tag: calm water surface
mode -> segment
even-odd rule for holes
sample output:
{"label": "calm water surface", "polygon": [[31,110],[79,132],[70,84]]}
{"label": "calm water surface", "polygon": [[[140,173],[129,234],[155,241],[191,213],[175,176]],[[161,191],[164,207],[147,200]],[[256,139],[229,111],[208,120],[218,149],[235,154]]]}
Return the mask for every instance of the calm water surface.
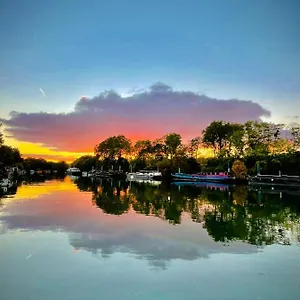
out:
{"label": "calm water surface", "polygon": [[205,186],[169,186],[105,181],[93,182],[66,178],[62,180],[49,180],[44,182],[21,184],[16,192],[0,199],[0,300],[15,300],[124,299],[219,299],[266,299],[271,300],[300,299],[300,193],[273,190],[249,191],[247,187]]}

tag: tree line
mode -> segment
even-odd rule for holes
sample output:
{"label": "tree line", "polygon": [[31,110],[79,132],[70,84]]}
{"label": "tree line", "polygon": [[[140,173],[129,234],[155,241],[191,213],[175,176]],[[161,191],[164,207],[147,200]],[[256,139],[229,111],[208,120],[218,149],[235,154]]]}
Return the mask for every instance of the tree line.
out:
{"label": "tree line", "polygon": [[241,124],[222,121],[213,121],[198,137],[194,137],[187,143],[183,143],[181,135],[174,133],[170,133],[156,140],[139,140],[134,143],[123,135],[109,137],[95,146],[93,156],[83,156],[74,161],[72,165],[89,172],[93,167],[105,170],[121,167],[124,171],[144,169],[158,169],[167,174],[175,172],[180,168],[182,172],[223,172],[233,168],[240,174],[255,174],[258,161],[262,172],[276,174],[280,171],[287,174],[299,174],[300,166],[300,126],[295,126],[288,128],[282,124],[252,121]]}
{"label": "tree line", "polygon": [[[53,173],[64,174],[67,168],[68,168],[68,164],[64,161],[56,162],[47,161],[47,160],[39,158],[23,158],[19,150],[19,149],[6,145],[4,139],[2,131],[0,134],[0,177],[6,177],[8,173],[9,168],[16,167],[20,170],[24,170],[27,174],[32,170],[44,172],[45,170],[49,173]],[[0,122],[0,128],[2,125]]]}
{"label": "tree line", "polygon": [[[255,174],[257,163],[260,162],[261,172],[267,174],[276,174],[280,171],[285,174],[300,175],[300,126],[296,125],[288,128],[284,125],[264,122],[250,121],[243,124],[220,121],[214,121],[197,136],[191,139],[187,143],[183,143],[182,137],[176,133],[170,133],[160,138],[153,140],[146,139],[133,142],[123,135],[109,137],[94,147],[94,155],[84,155],[71,164],[83,171],[89,171],[93,168],[107,170],[120,168],[126,172],[131,170],[136,171],[142,169],[158,169],[166,175],[176,171],[180,168],[182,172],[190,173],[201,172],[223,172],[229,170],[235,170],[236,174],[242,177]],[[62,172],[69,166],[64,162],[53,163],[42,159],[27,158],[23,159],[18,149],[5,145],[3,135],[0,131],[0,166],[1,170],[8,166],[18,166],[26,170],[58,170]]]}

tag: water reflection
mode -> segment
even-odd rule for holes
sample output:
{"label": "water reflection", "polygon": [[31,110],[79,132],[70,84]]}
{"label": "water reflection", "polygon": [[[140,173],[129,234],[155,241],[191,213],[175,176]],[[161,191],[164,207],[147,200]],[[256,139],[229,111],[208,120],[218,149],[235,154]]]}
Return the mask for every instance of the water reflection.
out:
{"label": "water reflection", "polygon": [[101,184],[87,180],[80,179],[75,182],[80,190],[92,191],[94,203],[106,213],[118,215],[128,212],[131,207],[136,212],[161,218],[173,224],[180,224],[183,213],[187,213],[194,222],[202,223],[209,234],[216,242],[227,242],[235,240],[246,241],[251,244],[258,245],[268,245],[276,243],[288,245],[294,241],[300,240],[299,227],[300,204],[298,200],[300,195],[296,192],[282,191],[277,193],[273,189],[262,191],[249,191],[247,186],[232,187],[212,184],[202,186],[191,184],[154,186],[150,184],[141,184],[132,182],[130,186],[125,182],[115,182],[107,180],[102,180]]}
{"label": "water reflection", "polygon": [[63,180],[54,180],[37,183],[22,183],[14,197],[3,198],[0,217],[1,233],[24,231],[59,231],[67,233],[69,241],[75,251],[84,250],[105,258],[109,257],[114,253],[126,253],[147,261],[153,266],[165,269],[173,259],[191,260],[209,258],[212,253],[255,253],[262,250],[256,246],[276,244],[290,245],[299,243],[300,231],[299,225],[300,207],[297,195],[269,193],[265,191],[250,191],[245,187],[179,185],[155,185],[104,180],[100,181],[92,181],[86,178],[71,179],[67,177]]}

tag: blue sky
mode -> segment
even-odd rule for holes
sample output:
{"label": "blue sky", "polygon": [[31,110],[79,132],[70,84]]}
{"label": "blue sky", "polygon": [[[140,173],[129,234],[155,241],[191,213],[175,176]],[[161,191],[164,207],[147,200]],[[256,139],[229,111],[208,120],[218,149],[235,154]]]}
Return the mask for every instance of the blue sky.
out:
{"label": "blue sky", "polygon": [[[125,95],[133,88],[144,88],[160,80],[178,89],[202,92],[210,96],[224,99],[235,98],[256,101],[271,111],[274,120],[286,121],[284,117],[300,115],[300,17],[300,2],[296,0],[254,0],[250,1],[226,0],[145,1],[139,0],[80,1],[2,0],[0,4],[0,117],[6,118],[11,110],[23,112],[68,112],[74,109],[74,104],[83,95],[94,96],[105,90],[112,88]],[[39,91],[42,87],[46,97]]]}

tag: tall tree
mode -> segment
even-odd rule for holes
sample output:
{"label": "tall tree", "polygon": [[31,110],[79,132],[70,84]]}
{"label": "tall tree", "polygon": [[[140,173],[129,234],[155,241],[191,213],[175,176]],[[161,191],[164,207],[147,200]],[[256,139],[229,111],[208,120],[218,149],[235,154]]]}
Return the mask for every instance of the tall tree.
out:
{"label": "tall tree", "polygon": [[9,146],[5,145],[1,145],[3,146],[0,146],[0,163],[5,166],[12,166],[18,163],[22,162],[21,154],[17,148],[13,148]]}
{"label": "tall tree", "polygon": [[291,133],[293,137],[293,141],[295,146],[296,146],[296,149],[298,149],[300,145],[300,126],[293,126],[291,129]]}
{"label": "tall tree", "polygon": [[244,129],[244,125],[240,124],[230,124],[231,128],[229,136],[229,148],[230,148],[229,152],[235,156],[239,157],[243,156],[244,153],[245,143],[244,137],[245,133]]}
{"label": "tall tree", "polygon": [[150,140],[139,140],[135,143],[134,148],[134,150],[138,156],[139,157],[144,158],[150,154],[153,150],[152,144]]}
{"label": "tall tree", "polygon": [[187,147],[190,156],[197,158],[198,158],[198,150],[200,146],[202,141],[201,137],[196,137],[192,139],[191,139],[188,145],[188,149]]}
{"label": "tall tree", "polygon": [[208,145],[213,147],[215,152],[220,154],[224,148],[228,145],[229,141],[229,138],[232,133],[232,127],[230,123],[222,121],[213,121],[203,132],[203,142]]}
{"label": "tall tree", "polygon": [[95,156],[87,155],[83,156],[82,156],[75,160],[72,164],[74,167],[78,168],[82,171],[89,171],[94,167],[96,167],[97,159]]}
{"label": "tall tree", "polygon": [[96,156],[103,158],[115,159],[119,159],[124,154],[129,152],[131,147],[131,143],[130,142],[126,137],[122,135],[120,135],[116,136],[110,137],[103,141],[99,144],[95,146],[94,151]]}
{"label": "tall tree", "polygon": [[266,155],[270,152],[273,142],[280,140],[280,132],[283,127],[283,124],[276,124],[264,122],[250,121],[245,123],[245,138],[247,146],[247,153],[250,155]]}
{"label": "tall tree", "polygon": [[171,158],[173,158],[176,153],[178,149],[182,144],[181,136],[179,134],[173,133],[169,133],[165,138],[165,142],[167,154],[170,155]]}
{"label": "tall tree", "polygon": [[164,157],[166,156],[167,152],[165,143],[163,139],[161,139],[163,138],[155,140],[152,144],[152,151],[151,149],[153,156],[154,154],[155,160],[160,160]]}

